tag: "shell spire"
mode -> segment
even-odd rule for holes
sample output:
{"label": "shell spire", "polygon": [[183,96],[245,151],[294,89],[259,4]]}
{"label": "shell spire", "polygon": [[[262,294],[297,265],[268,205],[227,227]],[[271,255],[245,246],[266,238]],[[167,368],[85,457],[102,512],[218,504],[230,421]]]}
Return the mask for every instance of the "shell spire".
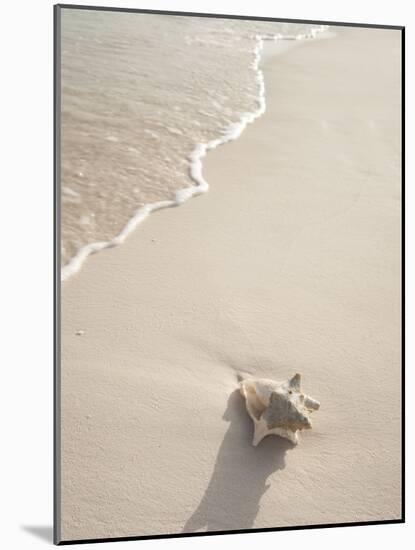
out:
{"label": "shell spire", "polygon": [[301,374],[297,373],[290,379],[289,384],[289,386],[294,389],[298,391],[301,391]]}

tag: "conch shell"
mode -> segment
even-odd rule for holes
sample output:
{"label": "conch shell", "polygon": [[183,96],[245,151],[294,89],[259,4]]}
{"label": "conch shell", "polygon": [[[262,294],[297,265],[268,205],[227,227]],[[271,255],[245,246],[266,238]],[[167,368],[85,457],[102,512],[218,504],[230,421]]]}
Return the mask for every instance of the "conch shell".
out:
{"label": "conch shell", "polygon": [[279,382],[268,379],[245,379],[240,382],[240,391],[245,398],[247,411],[254,423],[253,445],[256,446],[267,435],[274,434],[289,439],[293,444],[298,444],[298,431],[311,428],[310,414],[314,411],[319,409],[320,403],[301,392],[301,375],[297,373],[289,381]]}

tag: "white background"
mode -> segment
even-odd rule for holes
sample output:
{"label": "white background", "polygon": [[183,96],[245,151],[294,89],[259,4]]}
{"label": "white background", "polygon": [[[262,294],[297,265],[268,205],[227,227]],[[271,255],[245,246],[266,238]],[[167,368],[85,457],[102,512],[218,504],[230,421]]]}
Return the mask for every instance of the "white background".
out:
{"label": "white background", "polygon": [[[53,327],[52,304],[52,239],[53,233],[52,206],[52,60],[53,1],[48,0],[7,1],[1,5],[0,125],[1,155],[0,233],[1,237],[0,270],[0,365],[1,369],[0,494],[0,546],[8,550],[46,547],[52,523],[52,331]],[[414,350],[412,333],[414,329],[414,228],[414,66],[414,36],[415,16],[410,14],[411,1],[396,0],[342,0],[281,0],[277,2],[266,0],[208,0],[161,0],[84,2],[80,0],[76,3],[185,11],[194,11],[349,22],[405,25],[407,37],[407,177],[406,181],[407,199],[407,384],[409,401],[413,401],[414,373]],[[196,538],[144,541],[88,545],[87,548],[132,548],[166,550],[217,548],[243,549],[255,543],[281,547],[288,543],[292,548],[323,549],[359,547],[365,544],[388,550],[415,537],[414,488],[413,402],[407,407],[407,524]]]}

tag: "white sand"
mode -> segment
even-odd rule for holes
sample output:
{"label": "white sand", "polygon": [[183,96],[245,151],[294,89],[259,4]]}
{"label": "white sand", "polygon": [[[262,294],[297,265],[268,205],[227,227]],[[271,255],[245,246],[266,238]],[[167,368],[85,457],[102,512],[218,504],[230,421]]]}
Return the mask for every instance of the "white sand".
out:
{"label": "white sand", "polygon": [[[265,62],[267,113],[246,129],[241,138],[208,154],[203,169],[211,191],[177,208],[154,213],[122,246],[102,252],[88,259],[81,272],[64,283],[62,295],[62,540],[90,538],[392,519],[400,518],[400,58],[400,32],[337,28],[335,38],[303,44]],[[314,427],[296,447],[277,437],[268,437],[256,448],[251,446],[252,426],[236,389],[239,370],[279,380],[301,371],[305,391],[323,403],[314,417]]]}

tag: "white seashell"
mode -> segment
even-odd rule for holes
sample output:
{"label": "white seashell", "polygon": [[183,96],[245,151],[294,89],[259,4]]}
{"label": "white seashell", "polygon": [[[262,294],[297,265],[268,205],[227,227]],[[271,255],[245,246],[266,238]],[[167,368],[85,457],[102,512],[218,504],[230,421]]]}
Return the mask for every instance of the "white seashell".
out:
{"label": "white seashell", "polygon": [[298,444],[298,431],[311,428],[310,414],[314,411],[319,409],[320,403],[301,392],[301,374],[296,374],[289,381],[279,382],[268,379],[245,379],[240,382],[240,390],[245,399],[247,411],[254,423],[254,430],[253,445],[256,446],[267,435],[274,434],[289,439],[293,444]]}

